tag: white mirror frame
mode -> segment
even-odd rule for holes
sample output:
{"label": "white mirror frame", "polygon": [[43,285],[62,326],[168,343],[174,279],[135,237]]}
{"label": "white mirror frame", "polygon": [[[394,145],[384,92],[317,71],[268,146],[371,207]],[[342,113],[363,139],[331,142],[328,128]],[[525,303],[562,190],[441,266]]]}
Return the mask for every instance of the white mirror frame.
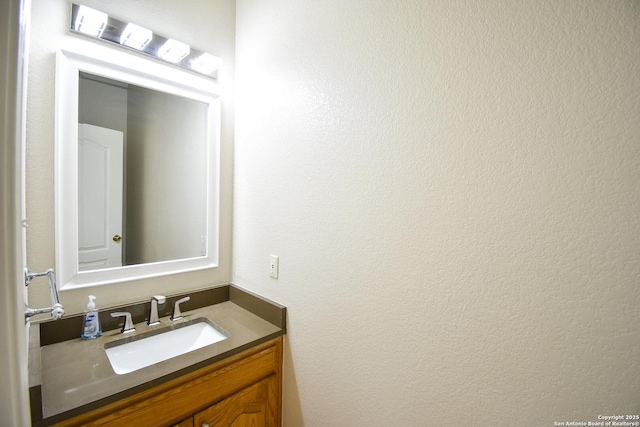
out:
{"label": "white mirror frame", "polygon": [[[124,51],[90,43],[88,45],[59,50],[56,57],[55,146],[55,202],[56,268],[59,287],[63,290],[128,281],[209,268],[218,267],[219,216],[220,91],[216,82],[159,62]],[[207,185],[207,229],[206,256],[80,272],[78,266],[78,192],[77,169],[78,105],[79,75],[81,71],[196,100],[208,104]]]}

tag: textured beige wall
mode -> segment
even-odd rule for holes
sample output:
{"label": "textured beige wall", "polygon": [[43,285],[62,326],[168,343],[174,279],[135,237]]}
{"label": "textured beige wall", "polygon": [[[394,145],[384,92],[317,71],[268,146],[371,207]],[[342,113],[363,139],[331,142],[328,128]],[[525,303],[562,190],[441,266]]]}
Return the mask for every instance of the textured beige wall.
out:
{"label": "textured beige wall", "polygon": [[[285,367],[284,426],[551,426],[556,421],[597,421],[598,414],[640,414],[640,267],[640,2],[633,0],[550,1],[352,0],[237,0],[236,113],[233,280],[289,307],[289,321]],[[268,278],[269,254],[280,255],[280,280]]]}
{"label": "textured beige wall", "polygon": [[[172,37],[191,45],[196,49],[220,56],[223,62],[218,81],[223,91],[221,155],[220,252],[219,267],[214,271],[203,271],[73,291],[62,291],[61,299],[67,313],[81,312],[86,306],[87,295],[91,293],[97,295],[99,307],[103,307],[144,300],[153,294],[171,294],[229,281],[231,276],[233,94],[235,43],[235,0],[190,0],[186,8],[184,2],[149,0],[132,1],[126,0],[87,0],[80,2],[101,10],[123,20],[129,20],[154,30],[163,36]],[[27,237],[27,255],[30,268],[39,271],[53,266],[55,258],[54,235],[54,117],[55,51],[73,36],[67,30],[70,18],[71,0],[32,0],[31,42],[29,64],[26,158],[26,188],[28,228]],[[29,301],[32,306],[39,307],[49,303],[46,283],[30,287]]]}

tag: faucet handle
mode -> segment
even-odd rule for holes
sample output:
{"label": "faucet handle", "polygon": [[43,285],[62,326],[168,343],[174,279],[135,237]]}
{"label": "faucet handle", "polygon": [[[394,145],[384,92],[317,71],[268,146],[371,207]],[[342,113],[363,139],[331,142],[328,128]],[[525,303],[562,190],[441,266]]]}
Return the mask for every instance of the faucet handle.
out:
{"label": "faucet handle", "polygon": [[134,332],[135,328],[132,321],[131,313],[127,312],[113,312],[112,314],[111,312],[111,317],[119,317],[123,316],[125,317],[125,321],[123,327],[121,331],[123,333],[127,333]]}
{"label": "faucet handle", "polygon": [[190,300],[189,296],[183,298],[178,300],[174,303],[174,307],[173,312],[170,318],[172,321],[176,321],[182,318],[183,317],[179,306],[181,303],[186,302]]}

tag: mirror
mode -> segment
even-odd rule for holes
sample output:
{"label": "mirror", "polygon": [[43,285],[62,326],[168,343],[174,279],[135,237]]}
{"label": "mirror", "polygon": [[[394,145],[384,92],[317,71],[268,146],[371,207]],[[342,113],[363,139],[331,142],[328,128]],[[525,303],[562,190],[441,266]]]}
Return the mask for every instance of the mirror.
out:
{"label": "mirror", "polygon": [[83,271],[196,257],[206,255],[204,244],[206,233],[206,116],[208,105],[203,102],[120,82],[81,72],[79,81],[78,124],[78,271]]}
{"label": "mirror", "polygon": [[57,53],[56,89],[56,260],[59,279],[62,288],[94,285],[213,267],[217,266],[218,210],[219,95],[214,81],[148,59],[101,46],[91,46],[91,52],[65,48]]}

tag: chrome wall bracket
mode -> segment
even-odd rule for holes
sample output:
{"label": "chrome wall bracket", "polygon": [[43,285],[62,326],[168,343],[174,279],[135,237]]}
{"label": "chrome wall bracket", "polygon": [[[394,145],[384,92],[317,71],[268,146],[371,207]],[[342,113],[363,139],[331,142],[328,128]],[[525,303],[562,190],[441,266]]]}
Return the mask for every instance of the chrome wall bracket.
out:
{"label": "chrome wall bracket", "polygon": [[65,313],[63,307],[60,303],[58,292],[56,284],[55,273],[53,269],[49,269],[44,272],[38,273],[33,273],[25,266],[24,273],[25,287],[28,287],[32,280],[37,277],[47,276],[48,280],[51,303],[51,307],[36,309],[32,309],[25,304],[25,321],[27,321],[34,315],[45,313],[50,313],[52,318],[56,320],[62,318]]}

